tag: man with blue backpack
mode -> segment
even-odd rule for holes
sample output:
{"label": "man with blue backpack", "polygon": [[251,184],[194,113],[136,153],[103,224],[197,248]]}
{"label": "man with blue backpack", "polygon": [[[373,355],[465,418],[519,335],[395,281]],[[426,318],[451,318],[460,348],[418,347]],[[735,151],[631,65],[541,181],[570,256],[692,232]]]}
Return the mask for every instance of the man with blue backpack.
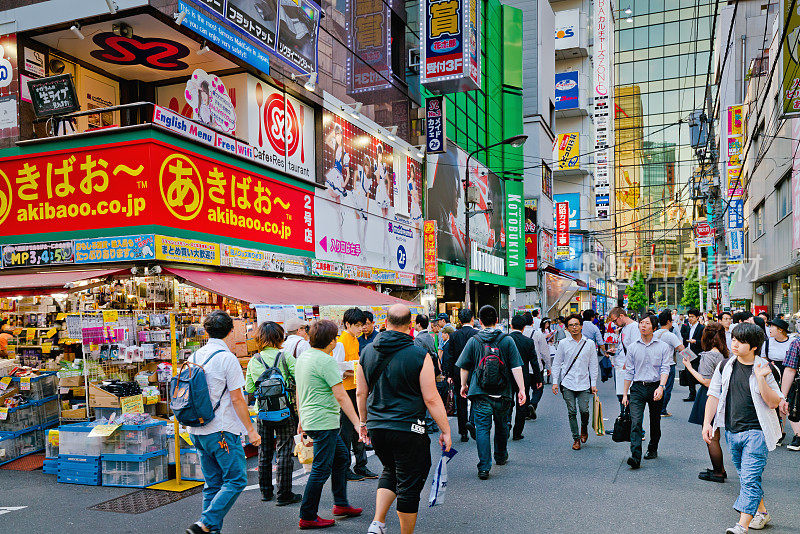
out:
{"label": "man with blue backpack", "polygon": [[[292,481],[294,438],[298,424],[295,399],[295,373],[296,355],[291,351],[281,350],[284,340],[284,330],[279,324],[267,320],[259,325],[256,338],[262,351],[252,357],[248,364],[245,380],[245,390],[255,396],[256,402],[258,431],[262,438],[259,454],[259,485],[263,501],[271,501],[274,497],[272,479],[272,463],[273,453],[277,458],[277,506],[283,506],[299,503],[303,496],[292,492]],[[299,343],[295,343],[294,350],[298,349]]]}
{"label": "man with blue backpack", "polygon": [[186,529],[186,534],[218,533],[222,527],[223,519],[247,485],[246,461],[241,436],[247,432],[251,444],[258,446],[262,440],[250,420],[247,403],[242,391],[245,381],[239,361],[224,342],[233,330],[233,319],[223,310],[215,310],[206,316],[202,325],[210,337],[208,343],[188,358],[171,384],[172,399],[171,406],[178,422],[188,426],[192,441],[198,452],[205,483],[203,493],[203,505],[201,518]]}

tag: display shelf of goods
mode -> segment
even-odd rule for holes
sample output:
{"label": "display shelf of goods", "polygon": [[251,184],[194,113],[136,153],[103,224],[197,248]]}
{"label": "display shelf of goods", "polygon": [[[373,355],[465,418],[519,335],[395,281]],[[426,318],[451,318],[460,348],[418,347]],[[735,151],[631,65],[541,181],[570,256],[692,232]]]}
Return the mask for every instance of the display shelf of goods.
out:
{"label": "display shelf of goods", "polygon": [[200,463],[199,454],[196,449],[181,449],[181,478],[187,480],[204,481],[204,479]]}
{"label": "display shelf of goods", "polygon": [[141,455],[159,452],[166,452],[167,446],[165,421],[157,421],[150,423],[135,425],[123,425],[104,441],[101,450],[101,455]]}
{"label": "display shelf of goods", "polygon": [[157,456],[147,455],[138,456],[134,455],[118,457],[114,456],[102,456],[102,485],[107,486],[138,487],[145,487],[162,482],[167,479],[168,468],[166,451],[161,451]]}

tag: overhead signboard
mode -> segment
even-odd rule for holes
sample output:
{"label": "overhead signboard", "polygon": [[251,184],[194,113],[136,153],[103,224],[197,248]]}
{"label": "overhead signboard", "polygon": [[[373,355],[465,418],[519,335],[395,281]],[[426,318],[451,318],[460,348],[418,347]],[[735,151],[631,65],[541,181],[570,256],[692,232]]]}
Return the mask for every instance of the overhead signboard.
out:
{"label": "overhead signboard", "polygon": [[561,171],[568,170],[575,170],[580,168],[580,133],[576,132],[557,134],[554,145],[554,158],[557,162],[557,170]]}
{"label": "overhead signboard", "polygon": [[571,109],[575,109],[579,107],[579,71],[563,72],[555,74],[555,111]]}
{"label": "overhead signboard", "polygon": [[557,258],[563,258],[569,256],[569,244],[570,240],[569,227],[569,202],[557,202],[555,206],[556,255]]}
{"label": "overhead signboard", "polygon": [[505,185],[506,197],[505,229],[506,233],[506,271],[508,276],[519,279],[524,278],[526,268],[525,259],[525,236],[523,186],[522,181],[507,181]]}
{"label": "overhead signboard", "polygon": [[800,116],[800,9],[791,10],[792,5],[797,3],[790,0],[782,0],[783,9],[781,10],[782,16],[781,20],[785,21],[786,26],[784,30],[786,37],[781,46],[781,56],[783,71],[782,91],[783,95],[783,117]]}
{"label": "overhead signboard", "polygon": [[2,252],[2,264],[3,268],[54,266],[74,263],[75,258],[73,245],[71,241],[32,243],[4,245]]}
{"label": "overhead signboard", "polygon": [[541,261],[552,265],[554,261],[554,242],[552,233],[546,229],[542,229],[540,233],[540,246],[539,246]]}
{"label": "overhead signboard", "polygon": [[421,0],[420,5],[421,84],[429,89],[447,93],[481,89],[481,2],[474,0]]}
{"label": "overhead signboard", "polygon": [[74,240],[75,262],[79,264],[137,260],[155,259],[155,244],[154,235],[138,235],[103,238],[81,239]]}
{"label": "overhead signboard", "polygon": [[348,89],[347,94],[352,95],[371,92],[392,87],[391,81],[393,75],[391,57],[392,36],[391,29],[391,12],[390,4],[381,1],[365,0],[346,0],[347,9],[345,26],[348,42],[347,60],[346,64]]}
{"label": "overhead signboard", "polygon": [[525,249],[526,253],[525,258],[525,271],[535,271],[538,267],[538,239],[536,233],[527,233],[525,236]]}
{"label": "overhead signboard", "polygon": [[610,216],[611,193],[610,180],[614,167],[614,152],[611,147],[613,138],[614,116],[610,113],[614,102],[613,88],[614,86],[611,60],[613,53],[614,25],[610,2],[603,0],[595,0],[593,4],[593,28],[594,44],[592,96],[594,100],[594,107],[595,167],[594,171],[595,199],[595,215],[598,220],[609,220]]}
{"label": "overhead signboard", "polygon": [[437,229],[435,220],[429,220],[424,222],[423,239],[425,283],[429,285],[436,285],[438,278],[437,245],[436,235]]}
{"label": "overhead signboard", "polygon": [[555,262],[555,267],[564,271],[580,272],[582,269],[584,246],[583,235],[579,234],[570,234],[566,254],[557,255]]}
{"label": "overhead signboard", "polygon": [[426,150],[428,154],[446,152],[447,148],[446,143],[446,126],[444,97],[440,94],[439,96],[429,97],[426,100],[426,120],[425,124],[426,142]]}
{"label": "overhead signboard", "polygon": [[579,47],[580,41],[580,13],[579,9],[569,9],[555,12],[555,50],[564,50]]}
{"label": "overhead signboard", "polygon": [[569,225],[570,231],[577,230],[581,230],[581,195],[578,193],[567,193],[563,194],[558,194],[554,195],[554,202],[558,203],[565,202],[569,205],[568,211]]}
{"label": "overhead signboard", "polygon": [[31,80],[27,83],[35,114],[40,117],[68,114],[80,110],[80,104],[77,97],[73,80],[71,74],[63,74],[55,76]]}

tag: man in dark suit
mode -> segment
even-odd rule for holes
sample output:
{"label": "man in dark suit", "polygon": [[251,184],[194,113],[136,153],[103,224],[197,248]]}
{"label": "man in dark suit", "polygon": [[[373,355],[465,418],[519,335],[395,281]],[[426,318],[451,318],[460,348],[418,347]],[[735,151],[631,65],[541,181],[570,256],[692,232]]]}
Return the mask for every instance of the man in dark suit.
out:
{"label": "man in dark suit", "polygon": [[[526,325],[526,319],[521,315],[516,315],[512,318],[510,336],[514,342],[519,352],[523,362],[522,368],[526,399],[530,399],[529,394],[531,387],[537,388],[541,387],[543,380],[533,340],[522,333]],[[512,440],[520,440],[524,437],[522,434],[524,428],[526,417],[532,408],[528,402],[523,406],[516,406],[516,412],[512,435]],[[529,366],[533,368],[529,372]]]}
{"label": "man in dark suit", "polygon": [[[692,360],[692,364],[696,370],[700,362],[700,353],[702,350],[701,342],[704,326],[699,323],[700,311],[696,309],[690,309],[687,313],[688,323],[681,326],[681,335],[683,339],[683,344],[688,347],[697,355],[696,359]],[[696,379],[692,378],[692,382],[689,387],[689,396],[683,402],[693,402],[695,398]]]}
{"label": "man in dark suit", "polygon": [[472,311],[468,309],[461,309],[458,314],[460,323],[463,325],[451,335],[448,343],[449,347],[449,356],[445,368],[448,379],[454,386],[456,406],[458,422],[458,431],[461,436],[461,442],[468,442],[468,424],[467,399],[460,395],[461,386],[460,373],[454,366],[469,339],[479,332],[474,327],[474,317]]}

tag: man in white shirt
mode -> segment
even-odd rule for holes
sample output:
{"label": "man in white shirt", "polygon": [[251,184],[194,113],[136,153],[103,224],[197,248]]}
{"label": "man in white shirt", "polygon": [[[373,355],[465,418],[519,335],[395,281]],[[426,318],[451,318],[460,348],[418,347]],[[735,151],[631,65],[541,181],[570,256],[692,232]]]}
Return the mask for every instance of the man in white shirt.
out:
{"label": "man in white shirt", "polygon": [[624,373],[626,356],[626,352],[631,345],[640,338],[639,328],[639,324],[628,316],[627,312],[622,307],[616,307],[610,310],[607,317],[611,321],[620,329],[619,334],[619,341],[613,362],[614,368],[615,388],[618,399],[620,403],[620,413],[624,410],[622,403],[622,398],[624,391]]}
{"label": "man in white shirt", "polygon": [[782,319],[776,318],[768,323],[771,338],[769,340],[769,352],[768,357],[783,373],[784,367],[784,361],[786,357],[788,349],[792,341],[789,335],[789,323]]}
{"label": "man in white shirt", "polygon": [[[567,406],[570,425],[574,441],[572,450],[580,450],[581,444],[586,442],[588,438],[589,402],[593,394],[597,392],[598,373],[599,369],[596,343],[582,335],[581,330],[583,320],[579,314],[571,314],[567,319],[567,328],[570,335],[559,343],[552,365],[553,379],[552,391],[556,396],[560,390]],[[581,415],[581,429],[579,434],[576,416],[579,408]]]}
{"label": "man in white shirt", "polygon": [[287,355],[292,355],[295,359],[311,348],[308,339],[308,323],[295,317],[291,317],[284,322],[284,327],[287,333],[286,339],[283,345],[283,349]]}
{"label": "man in white shirt", "polygon": [[667,407],[670,400],[675,378],[675,372],[677,360],[677,352],[684,350],[684,346],[681,340],[673,331],[672,315],[669,309],[659,312],[658,319],[660,328],[654,332],[653,337],[667,343],[673,350],[673,359],[670,365],[670,370],[664,393],[661,417],[670,417],[673,415],[667,411]]}
{"label": "man in white shirt", "polygon": [[535,329],[539,329],[541,324],[540,312],[538,309],[534,309],[532,313],[532,317],[533,321],[531,326]]}
{"label": "man in white shirt", "polygon": [[247,432],[251,444],[257,447],[262,440],[250,420],[248,408],[242,390],[245,384],[244,374],[237,358],[230,351],[225,341],[233,330],[233,319],[223,310],[214,310],[204,319],[203,326],[209,336],[209,342],[189,357],[189,361],[202,366],[205,373],[209,396],[214,409],[214,418],[205,425],[188,429],[193,443],[199,454],[201,467],[205,481],[203,508],[200,520],[186,528],[187,534],[198,534],[221,531],[224,518],[247,484],[247,471],[246,460],[240,436]]}

